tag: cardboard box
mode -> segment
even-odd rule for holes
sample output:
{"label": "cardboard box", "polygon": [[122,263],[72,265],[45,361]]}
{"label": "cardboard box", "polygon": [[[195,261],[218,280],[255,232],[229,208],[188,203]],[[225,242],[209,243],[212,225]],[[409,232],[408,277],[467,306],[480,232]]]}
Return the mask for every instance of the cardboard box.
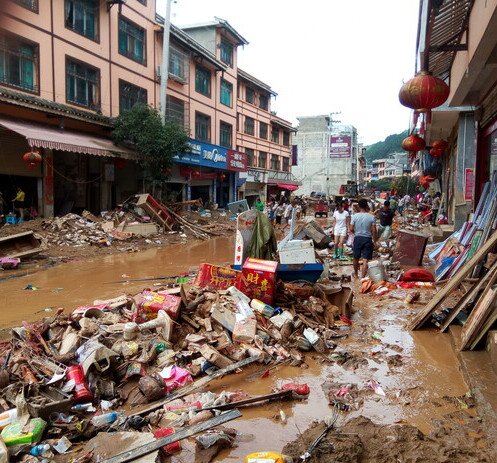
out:
{"label": "cardboard box", "polygon": [[247,258],[242,267],[242,274],[236,287],[252,299],[258,299],[270,305],[274,302],[276,279],[276,275],[278,263],[274,261],[270,261],[252,258]]}
{"label": "cardboard box", "polygon": [[181,303],[181,298],[170,294],[160,292],[144,291],[139,297],[139,308],[140,318],[151,320],[156,318],[159,310],[163,310],[174,320],[178,319]]}
{"label": "cardboard box", "polygon": [[194,284],[203,288],[210,288],[214,289],[225,290],[230,286],[234,286],[240,273],[239,272],[228,267],[223,267],[204,263],[200,265],[199,271]]}
{"label": "cardboard box", "polygon": [[316,263],[314,244],[312,240],[291,240],[284,244],[284,245],[279,251],[280,260],[281,264],[293,264]]}
{"label": "cardboard box", "polygon": [[403,229],[397,231],[397,241],[392,260],[397,261],[402,265],[415,266],[422,266],[424,254],[428,240],[428,236],[422,233]]}

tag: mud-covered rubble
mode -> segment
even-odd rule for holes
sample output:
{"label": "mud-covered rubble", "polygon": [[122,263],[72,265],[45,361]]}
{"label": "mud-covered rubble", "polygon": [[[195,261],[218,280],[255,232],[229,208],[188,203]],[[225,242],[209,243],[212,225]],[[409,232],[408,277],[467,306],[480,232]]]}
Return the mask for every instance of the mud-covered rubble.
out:
{"label": "mud-covered rubble", "polygon": [[[338,421],[334,429],[330,430],[306,462],[313,463],[383,463],[402,462],[425,463],[489,463],[495,461],[494,456],[488,449],[489,445],[484,428],[479,420],[463,412],[454,412],[441,421],[436,422],[434,431],[426,436],[413,426],[396,424],[387,426],[378,424],[363,416],[354,418],[345,423]],[[325,429],[325,423],[316,423],[303,433],[301,437],[284,447],[283,453],[298,461],[310,445]]]}

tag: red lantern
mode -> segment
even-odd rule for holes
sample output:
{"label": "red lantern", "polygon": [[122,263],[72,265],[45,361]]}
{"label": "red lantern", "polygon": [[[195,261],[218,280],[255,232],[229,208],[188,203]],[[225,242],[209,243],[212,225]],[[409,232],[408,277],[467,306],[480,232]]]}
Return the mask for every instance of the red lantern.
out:
{"label": "red lantern", "polygon": [[427,190],[429,188],[431,181],[432,183],[435,179],[435,177],[428,175],[424,176],[420,176],[419,178],[419,182],[421,186]]}
{"label": "red lantern", "polygon": [[439,148],[432,147],[430,150],[429,154],[435,158],[438,158],[442,156],[444,151],[445,150],[443,150]]}
{"label": "red lantern", "polygon": [[201,175],[200,171],[196,170],[192,170],[191,175],[191,177],[200,177]]}
{"label": "red lantern", "polygon": [[432,143],[432,148],[437,149],[444,151],[448,148],[449,144],[446,140],[440,139],[441,140],[437,140]]}
{"label": "red lantern", "polygon": [[441,106],[448,98],[450,91],[449,86],[442,80],[429,74],[427,71],[422,71],[417,75],[404,84],[403,84],[399,92],[399,102],[403,105],[414,110],[419,113],[423,112],[427,114],[427,122],[431,123],[431,109]]}
{"label": "red lantern", "polygon": [[226,178],[226,174],[222,173],[220,175],[219,173],[219,178],[222,183]]}
{"label": "red lantern", "polygon": [[415,153],[416,152],[422,150],[426,147],[426,143],[425,140],[418,135],[414,134],[412,134],[404,139],[401,144],[402,148],[406,151]]}
{"label": "red lantern", "polygon": [[39,152],[35,151],[30,151],[32,152],[27,152],[22,156],[23,161],[27,164],[29,169],[33,169],[37,167],[41,162],[42,158]]}

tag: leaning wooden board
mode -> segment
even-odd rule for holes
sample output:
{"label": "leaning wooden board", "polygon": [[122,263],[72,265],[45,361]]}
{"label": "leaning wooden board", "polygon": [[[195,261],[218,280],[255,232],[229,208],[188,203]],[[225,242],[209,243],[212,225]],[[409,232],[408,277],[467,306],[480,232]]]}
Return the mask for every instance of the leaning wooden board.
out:
{"label": "leaning wooden board", "polygon": [[440,332],[444,332],[461,311],[465,310],[475,299],[479,295],[480,291],[484,289],[490,279],[494,278],[494,282],[497,275],[497,260],[487,273],[466,292],[456,305],[451,311],[440,328]]}
{"label": "leaning wooden board", "polygon": [[483,294],[478,301],[463,327],[461,334],[461,350],[467,349],[478,335],[480,331],[483,327],[489,316],[494,310],[495,306],[495,300],[497,293],[497,288],[492,287],[492,284],[488,284]]}
{"label": "leaning wooden board", "polygon": [[441,290],[436,293],[432,299],[419,314],[415,316],[409,327],[413,330],[420,328],[429,318],[439,305],[452,291],[456,289],[463,280],[473,269],[488,253],[497,243],[497,233],[494,232],[487,241],[476,253],[448,282]]}

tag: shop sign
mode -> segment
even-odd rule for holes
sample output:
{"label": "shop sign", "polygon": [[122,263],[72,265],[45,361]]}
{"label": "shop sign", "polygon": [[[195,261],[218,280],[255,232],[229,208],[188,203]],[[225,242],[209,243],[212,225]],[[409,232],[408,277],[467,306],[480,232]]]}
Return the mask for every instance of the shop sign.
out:
{"label": "shop sign", "polygon": [[227,160],[228,150],[223,147],[206,143],[191,139],[189,143],[191,151],[190,153],[178,154],[172,158],[174,158],[176,162],[183,164],[195,165],[220,169],[227,170]]}
{"label": "shop sign", "polygon": [[183,167],[180,167],[180,176],[193,180],[212,180],[218,177],[218,173],[214,172],[200,172],[196,170],[186,167],[181,166]]}
{"label": "shop sign", "polygon": [[346,158],[351,157],[351,136],[330,136],[330,158]]}
{"label": "shop sign", "polygon": [[256,170],[249,169],[247,173],[247,182],[261,183],[265,183],[265,173],[260,171]]}
{"label": "shop sign", "polygon": [[471,201],[473,200],[474,190],[475,180],[474,169],[470,168],[465,168],[465,173],[464,196],[465,201]]}
{"label": "shop sign", "polygon": [[247,159],[246,155],[247,154],[232,150],[227,150],[227,168],[229,171],[244,172],[247,170]]}

